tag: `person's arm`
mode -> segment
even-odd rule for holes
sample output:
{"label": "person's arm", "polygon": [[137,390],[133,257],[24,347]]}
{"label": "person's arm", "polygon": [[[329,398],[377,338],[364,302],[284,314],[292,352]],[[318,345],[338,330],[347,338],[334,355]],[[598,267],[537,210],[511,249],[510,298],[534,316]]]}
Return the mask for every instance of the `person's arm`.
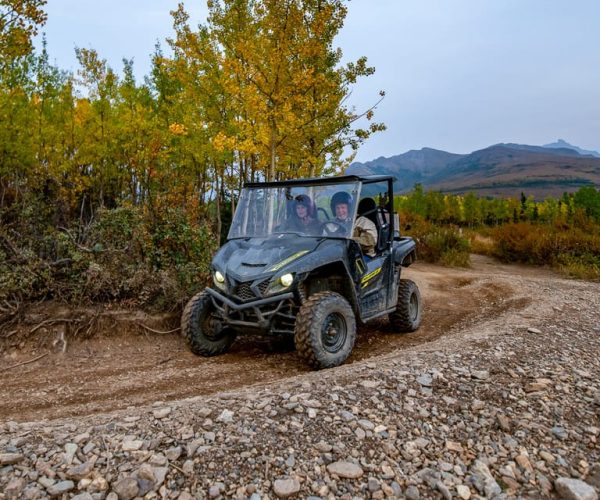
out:
{"label": "person's arm", "polygon": [[363,252],[373,252],[377,242],[377,232],[375,224],[370,220],[365,217],[359,217],[356,222],[353,235],[353,239],[359,243]]}

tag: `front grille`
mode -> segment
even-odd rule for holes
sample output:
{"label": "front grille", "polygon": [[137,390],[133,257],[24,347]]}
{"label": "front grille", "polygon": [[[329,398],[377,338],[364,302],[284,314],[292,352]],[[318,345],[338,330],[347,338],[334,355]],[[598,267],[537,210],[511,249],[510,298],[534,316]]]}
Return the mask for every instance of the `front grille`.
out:
{"label": "front grille", "polygon": [[265,296],[267,290],[270,282],[270,279],[267,279],[263,281],[258,285],[258,288],[262,296]]}
{"label": "front grille", "polygon": [[239,284],[236,288],[235,293],[240,299],[245,301],[255,299],[256,297],[250,286],[252,284],[248,282],[244,282]]}
{"label": "front grille", "polygon": [[234,289],[234,295],[240,299],[244,301],[254,300],[265,296],[270,282],[269,278],[259,283],[255,288],[258,289],[258,294],[254,292],[251,286],[253,282],[241,282],[236,285]]}

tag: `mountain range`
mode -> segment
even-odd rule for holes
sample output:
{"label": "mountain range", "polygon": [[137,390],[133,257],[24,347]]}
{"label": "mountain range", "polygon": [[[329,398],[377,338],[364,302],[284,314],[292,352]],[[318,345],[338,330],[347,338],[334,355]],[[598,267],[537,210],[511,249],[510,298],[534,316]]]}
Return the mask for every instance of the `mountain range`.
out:
{"label": "mountain range", "polygon": [[539,146],[509,143],[501,143],[467,154],[456,154],[430,148],[423,148],[387,158],[382,157],[364,163],[354,162],[346,170],[346,174],[379,175],[392,175],[396,178],[395,191],[401,193],[410,191],[418,182],[428,189],[457,194],[472,191],[481,196],[518,196],[522,191],[539,199],[549,196],[559,196],[564,192],[573,192],[584,186],[600,186],[600,153],[579,148],[559,138],[555,143]]}

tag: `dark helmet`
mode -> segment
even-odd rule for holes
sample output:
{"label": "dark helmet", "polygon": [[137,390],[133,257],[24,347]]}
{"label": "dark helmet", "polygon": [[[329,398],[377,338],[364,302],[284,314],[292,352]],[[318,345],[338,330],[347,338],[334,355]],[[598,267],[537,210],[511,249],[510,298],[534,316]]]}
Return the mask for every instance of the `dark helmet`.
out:
{"label": "dark helmet", "polygon": [[309,196],[304,194],[299,194],[294,199],[294,208],[300,205],[306,207],[309,216],[314,217],[315,208],[313,202]]}
{"label": "dark helmet", "polygon": [[352,203],[352,197],[349,193],[344,191],[341,191],[334,194],[331,200],[331,205],[330,203],[332,213],[335,215],[335,209],[338,204],[344,204],[348,205],[349,212],[350,212]]}

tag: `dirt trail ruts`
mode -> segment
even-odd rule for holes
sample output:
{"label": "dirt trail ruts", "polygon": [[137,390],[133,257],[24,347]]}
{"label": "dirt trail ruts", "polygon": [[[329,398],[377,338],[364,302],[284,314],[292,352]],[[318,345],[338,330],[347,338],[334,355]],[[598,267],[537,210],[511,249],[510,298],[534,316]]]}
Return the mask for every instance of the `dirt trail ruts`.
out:
{"label": "dirt trail ruts", "polygon": [[[91,414],[161,401],[166,401],[236,389],[256,384],[270,383],[309,371],[293,352],[269,352],[263,344],[252,338],[238,339],[229,354],[213,358],[198,357],[189,352],[180,335],[134,334],[117,331],[98,335],[90,339],[70,342],[66,353],[52,353],[33,363],[4,371],[0,388],[0,419],[5,420],[25,421]],[[532,300],[517,286],[521,278],[548,275],[548,271],[518,266],[502,265],[484,257],[474,257],[472,269],[456,269],[418,263],[406,270],[405,275],[418,283],[425,303],[422,326],[417,332],[403,335],[392,332],[383,320],[360,329],[357,344],[348,363],[353,363],[432,341],[506,312],[526,307]],[[39,349],[7,353],[0,361],[0,367],[10,366],[43,353]]]}

